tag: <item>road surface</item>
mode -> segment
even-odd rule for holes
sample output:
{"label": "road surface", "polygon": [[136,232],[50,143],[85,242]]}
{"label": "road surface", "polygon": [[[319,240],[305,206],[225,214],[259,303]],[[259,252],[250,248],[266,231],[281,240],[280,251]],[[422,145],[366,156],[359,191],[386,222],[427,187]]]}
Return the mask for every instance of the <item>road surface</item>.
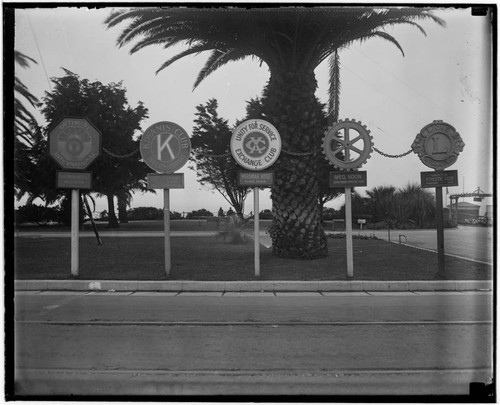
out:
{"label": "road surface", "polygon": [[[459,226],[456,228],[449,228],[444,230],[444,245],[446,254],[477,261],[489,264],[493,264],[493,227],[473,226]],[[353,235],[373,235],[378,238],[384,240],[389,240],[395,243],[402,243],[414,247],[437,251],[437,231],[428,229],[424,230],[386,230],[354,230]]]}
{"label": "road surface", "polygon": [[45,394],[108,395],[425,395],[467,395],[470,382],[492,382],[492,292],[418,293],[228,293],[118,293],[46,292],[17,292],[15,299],[15,360],[16,394],[21,395]]}

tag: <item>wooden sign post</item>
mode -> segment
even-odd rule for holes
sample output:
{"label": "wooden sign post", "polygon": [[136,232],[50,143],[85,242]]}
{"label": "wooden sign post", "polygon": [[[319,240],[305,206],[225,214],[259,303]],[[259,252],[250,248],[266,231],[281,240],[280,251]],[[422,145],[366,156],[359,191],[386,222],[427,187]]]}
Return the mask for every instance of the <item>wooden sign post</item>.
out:
{"label": "wooden sign post", "polygon": [[257,172],[251,171],[240,171],[238,174],[238,186],[243,187],[253,186],[254,202],[254,269],[255,277],[260,277],[260,222],[259,215],[260,211],[259,204],[259,187],[272,187],[274,180],[274,171],[261,171]]}
{"label": "wooden sign post", "polygon": [[66,117],[57,123],[49,132],[49,154],[62,168],[68,171],[57,171],[56,188],[71,188],[71,275],[76,278],[79,274],[79,219],[80,189],[91,189],[92,173],[83,171],[101,154],[101,133],[86,117]]}
{"label": "wooden sign post", "polygon": [[353,255],[353,250],[352,211],[352,187],[366,187],[367,183],[367,171],[348,171],[346,172],[339,171],[335,172],[330,172],[330,182],[329,186],[332,188],[345,187],[345,213],[346,235],[346,245],[347,267],[347,276],[351,278],[354,274]]}
{"label": "wooden sign post", "polygon": [[241,123],[233,132],[230,143],[231,152],[233,157],[239,165],[246,169],[250,170],[250,172],[240,172],[238,180],[240,186],[253,186],[254,192],[254,269],[255,277],[260,277],[260,253],[259,230],[259,187],[264,187],[271,186],[274,178],[272,172],[263,172],[263,170],[271,166],[278,158],[281,151],[281,138],[276,128],[268,122],[260,119],[252,119]]}
{"label": "wooden sign post", "polygon": [[334,188],[339,187],[345,187],[345,209],[346,243],[347,275],[351,279],[354,274],[353,254],[352,209],[352,187],[365,187],[367,184],[367,172],[355,170],[365,163],[370,156],[373,146],[372,138],[368,129],[359,122],[352,120],[340,120],[339,122],[331,126],[323,139],[323,153],[333,166],[345,171],[338,171],[330,172],[330,187]]}
{"label": "wooden sign post", "polygon": [[459,134],[454,127],[440,120],[436,120],[425,126],[417,135],[411,147],[413,152],[417,154],[424,165],[435,169],[435,172],[421,172],[421,184],[423,188],[435,188],[436,192],[436,219],[437,241],[438,265],[438,275],[444,275],[445,269],[444,226],[442,186],[458,186],[458,175],[457,171],[444,171],[444,169],[455,163],[459,154],[463,149],[465,145]]}
{"label": "wooden sign post", "polygon": [[190,139],[186,131],[178,125],[172,122],[164,121],[154,124],[145,130],[140,142],[140,151],[144,162],[152,169],[160,173],[148,173],[148,188],[153,189],[163,189],[163,210],[164,232],[164,265],[166,277],[170,277],[171,267],[170,214],[170,195],[169,190],[175,188],[184,188],[184,173],[172,173],[184,166],[189,158],[191,147]]}

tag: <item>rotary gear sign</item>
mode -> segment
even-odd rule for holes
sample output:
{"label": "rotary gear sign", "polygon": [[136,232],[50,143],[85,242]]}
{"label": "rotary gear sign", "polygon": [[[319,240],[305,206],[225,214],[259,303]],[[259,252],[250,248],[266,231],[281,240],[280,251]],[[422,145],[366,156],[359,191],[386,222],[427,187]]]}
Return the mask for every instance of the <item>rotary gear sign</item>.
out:
{"label": "rotary gear sign", "polygon": [[323,153],[332,165],[342,170],[351,170],[356,169],[363,165],[369,158],[373,149],[373,139],[368,129],[358,121],[346,119],[348,120],[340,120],[327,130],[323,139]]}

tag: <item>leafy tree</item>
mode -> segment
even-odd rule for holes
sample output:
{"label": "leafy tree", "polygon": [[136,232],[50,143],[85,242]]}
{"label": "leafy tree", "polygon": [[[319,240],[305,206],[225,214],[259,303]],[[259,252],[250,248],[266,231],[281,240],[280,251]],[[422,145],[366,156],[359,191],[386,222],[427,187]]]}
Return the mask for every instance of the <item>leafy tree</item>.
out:
{"label": "leafy tree", "polygon": [[195,163],[191,168],[196,169],[199,181],[202,185],[209,184],[213,189],[217,190],[234,209],[239,216],[243,217],[243,207],[245,199],[251,188],[238,186],[238,171],[242,169],[234,160],[230,151],[230,141],[232,133],[227,121],[218,116],[216,99],[210,99],[207,103],[198,105],[196,111],[195,125],[191,139],[192,150],[191,161]]}
{"label": "leafy tree", "polygon": [[122,46],[136,40],[131,50],[132,54],[150,45],[161,45],[166,49],[183,44],[187,47],[158,67],[159,72],[181,58],[207,51],[210,55],[195,82],[195,87],[211,73],[230,62],[252,57],[269,66],[270,76],[264,106],[267,118],[278,130],[282,138],[283,153],[275,164],[275,185],[272,190],[274,216],[272,229],[273,253],[283,257],[315,258],[327,255],[326,237],[322,228],[317,201],[318,183],[315,174],[317,160],[314,153],[323,130],[315,105],[315,92],[317,85],[314,69],[335,51],[354,42],[376,37],[384,39],[394,44],[401,50],[399,43],[382,28],[389,25],[409,24],[423,30],[415,21],[429,19],[443,25],[443,21],[424,8],[389,7],[376,9],[365,7],[338,7],[290,7],[250,9],[241,7],[223,8],[136,8],[113,11],[105,22],[109,28],[124,22],[129,23],[118,37],[118,44]]}
{"label": "leafy tree", "polygon": [[[135,132],[140,129],[140,122],[147,117],[148,111],[141,102],[134,108],[129,105],[126,96],[126,91],[120,83],[112,83],[105,85],[98,81],[92,82],[86,79],[82,79],[76,74],[65,69],[65,76],[51,79],[54,85],[53,90],[45,94],[42,112],[49,123],[49,128],[65,117],[72,116],[87,117],[100,131],[102,135],[102,155],[89,167],[93,172],[93,191],[107,197],[108,203],[109,227],[118,227],[114,204],[115,196],[119,197],[119,201],[128,203],[131,190],[137,189],[143,191],[148,190],[145,178],[148,171],[147,165],[140,161],[139,146],[139,140],[134,139]],[[53,184],[54,171],[50,171],[51,182],[44,184]],[[46,157],[40,155],[40,161],[47,161]]]}

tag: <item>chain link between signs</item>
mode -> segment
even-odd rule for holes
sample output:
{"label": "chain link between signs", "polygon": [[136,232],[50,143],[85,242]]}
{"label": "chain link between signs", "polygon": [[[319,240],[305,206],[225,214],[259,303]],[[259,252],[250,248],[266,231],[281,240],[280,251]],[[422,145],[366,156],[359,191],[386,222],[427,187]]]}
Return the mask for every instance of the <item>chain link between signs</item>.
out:
{"label": "chain link between signs", "polygon": [[137,153],[139,153],[139,150],[136,150],[128,154],[124,155],[119,155],[115,154],[108,150],[104,147],[102,147],[102,150],[107,154],[113,157],[123,159],[128,158],[136,154]]}
{"label": "chain link between signs", "polygon": [[314,151],[308,152],[293,152],[282,149],[282,153],[283,152],[286,154],[293,156],[307,156],[316,154],[321,152],[321,149],[318,149]]}
{"label": "chain link between signs", "polygon": [[[322,151],[319,149],[314,151],[308,152],[294,152],[283,149],[282,150],[283,153],[294,156],[307,156],[319,153]],[[401,158],[406,156],[413,152],[410,150],[404,153],[396,155],[392,155],[385,153],[381,151],[375,147],[373,147],[373,151],[374,150],[381,155],[388,158]],[[128,154],[122,155],[118,155],[110,151],[103,147],[102,150],[109,155],[116,158],[120,158],[124,159],[132,156],[139,152],[139,150],[134,151]],[[215,155],[208,154],[209,157],[214,158],[221,158],[231,156],[230,152],[225,154]]]}
{"label": "chain link between signs", "polygon": [[374,150],[381,155],[388,158],[401,158],[406,156],[413,152],[412,148],[408,151],[404,153],[396,155],[393,155],[387,154],[381,151],[374,147],[373,146],[373,150]]}

